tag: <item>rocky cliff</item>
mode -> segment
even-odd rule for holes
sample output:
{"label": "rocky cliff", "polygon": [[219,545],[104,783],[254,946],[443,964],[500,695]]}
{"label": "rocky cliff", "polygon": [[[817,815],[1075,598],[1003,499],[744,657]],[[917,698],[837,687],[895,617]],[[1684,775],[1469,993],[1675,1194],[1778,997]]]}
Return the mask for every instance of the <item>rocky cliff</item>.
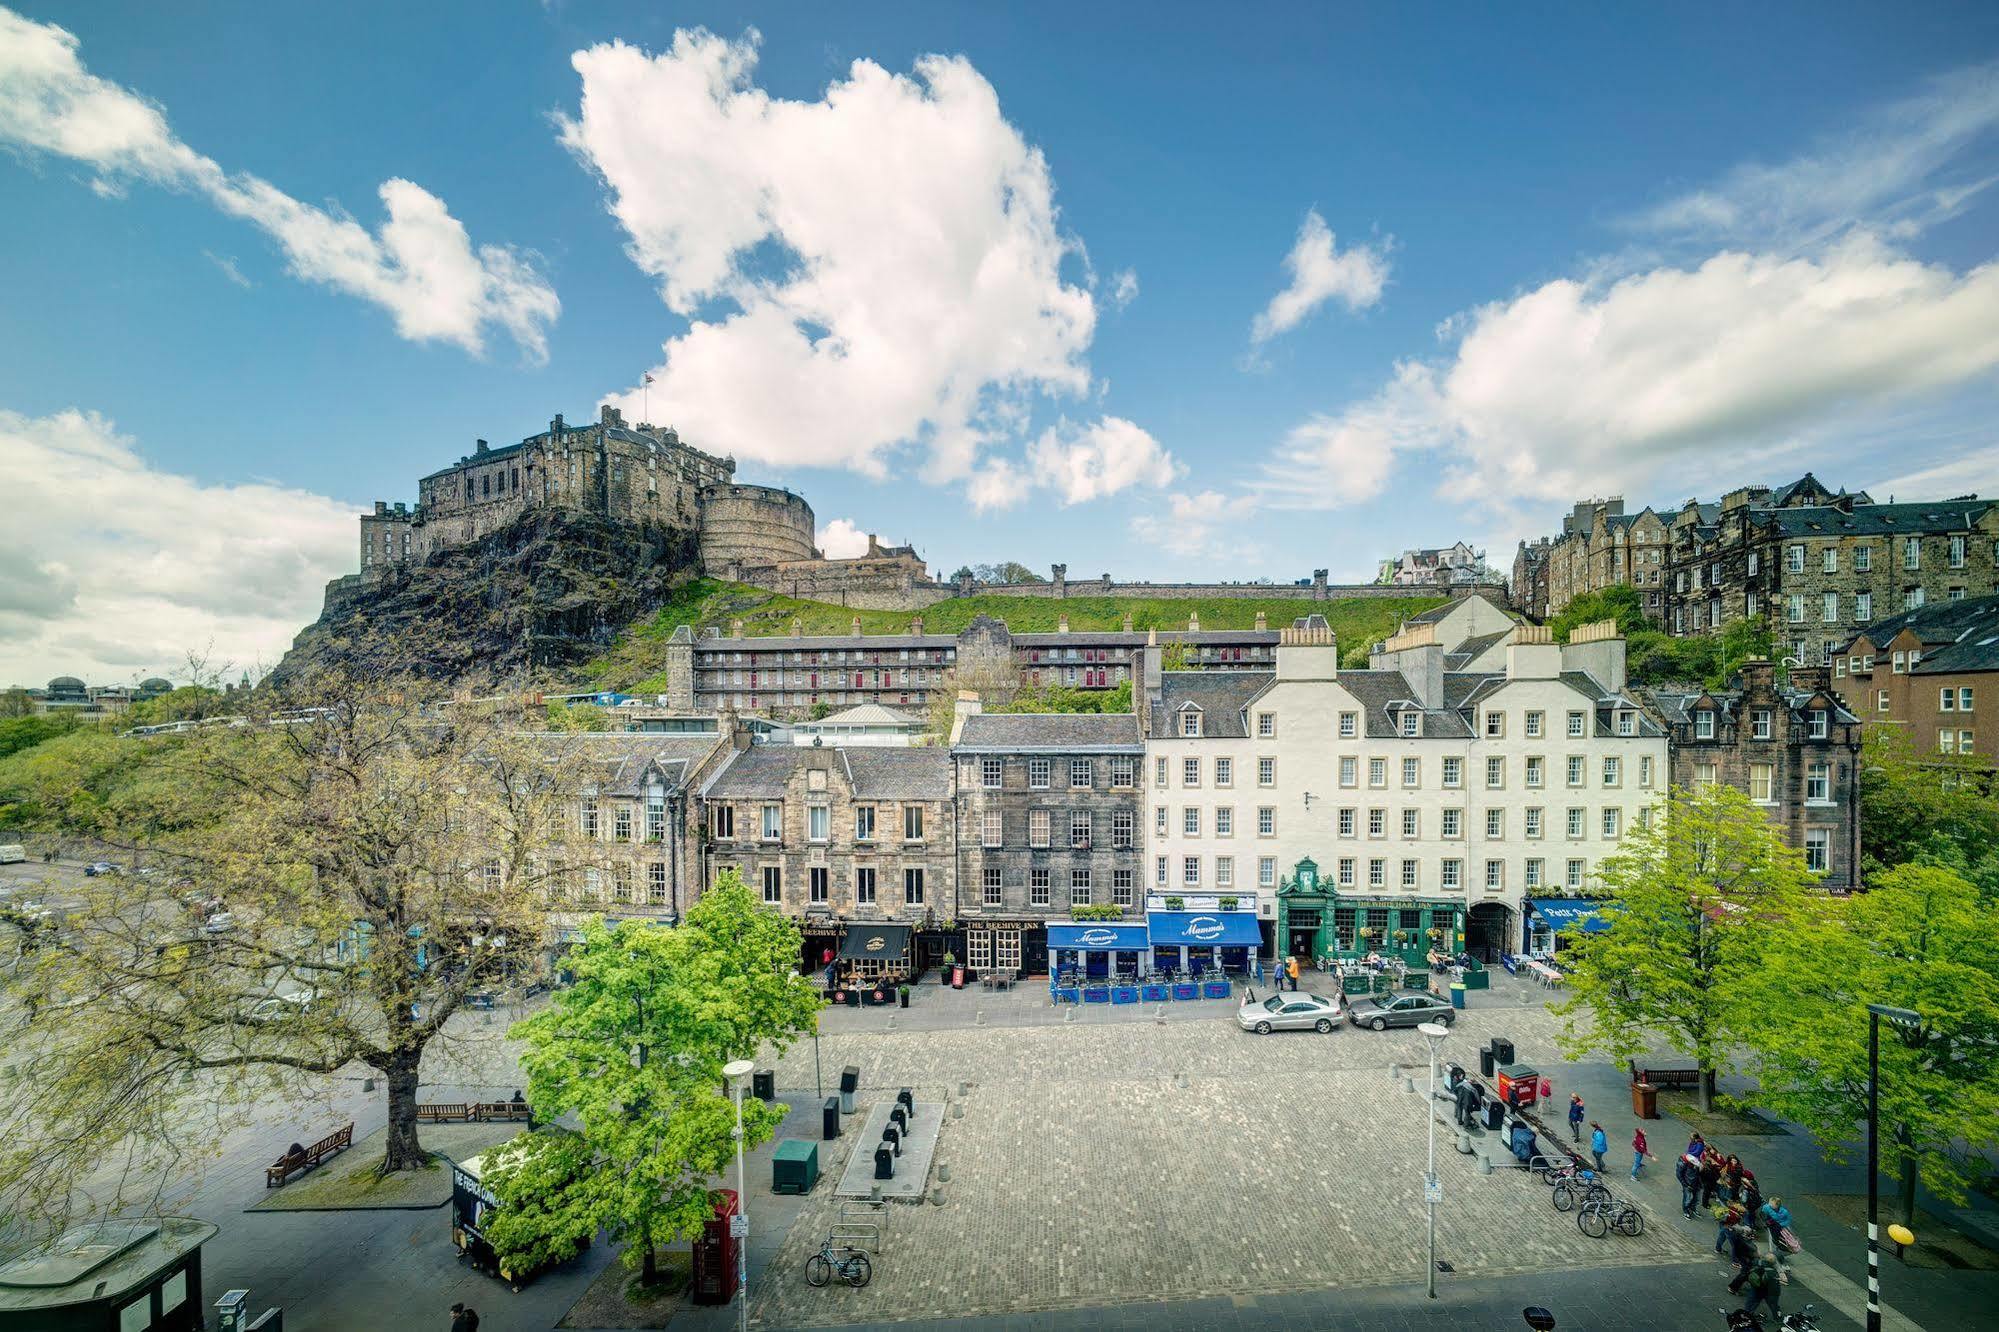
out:
{"label": "rocky cliff", "polygon": [[441,552],[422,565],[397,567],[377,577],[340,579],[330,586],[322,616],[300,634],[271,677],[279,686],[328,669],[363,677],[411,675],[464,687],[523,686],[545,679],[572,679],[574,667],[599,653],[632,621],[651,612],[698,569],[698,532],[622,524],[581,513],[537,510],[470,544]]}

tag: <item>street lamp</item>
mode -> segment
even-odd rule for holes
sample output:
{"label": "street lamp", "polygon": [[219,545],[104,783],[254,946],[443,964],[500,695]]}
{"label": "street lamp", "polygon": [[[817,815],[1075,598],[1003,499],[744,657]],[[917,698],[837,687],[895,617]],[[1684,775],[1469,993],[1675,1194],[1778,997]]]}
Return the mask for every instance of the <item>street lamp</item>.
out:
{"label": "street lamp", "polygon": [[738,1213],[742,1233],[737,1236],[739,1327],[747,1330],[747,1250],[748,1230],[744,1154],[743,1097],[744,1087],[754,1069],[754,1063],[747,1059],[738,1059],[724,1066],[722,1071],[730,1086],[735,1104],[736,1120],[735,1134],[738,1171]]}
{"label": "street lamp", "polygon": [[1869,1015],[1867,1138],[1866,1162],[1868,1199],[1867,1228],[1867,1332],[1881,1332],[1878,1260],[1878,1160],[1879,1022],[1884,1017],[1899,1028],[1911,1029],[1921,1025],[1920,1015],[1910,1010],[1872,1003],[1867,1005]]}
{"label": "street lamp", "polygon": [[1416,1028],[1428,1043],[1430,1059],[1429,1085],[1425,1110],[1428,1127],[1428,1161],[1425,1178],[1425,1198],[1428,1215],[1428,1260],[1426,1268],[1427,1296],[1436,1299],[1436,1208],[1441,1196],[1441,1187],[1435,1169],[1435,1112],[1438,1045],[1448,1033],[1448,1027],[1432,1020],[1421,1024]]}

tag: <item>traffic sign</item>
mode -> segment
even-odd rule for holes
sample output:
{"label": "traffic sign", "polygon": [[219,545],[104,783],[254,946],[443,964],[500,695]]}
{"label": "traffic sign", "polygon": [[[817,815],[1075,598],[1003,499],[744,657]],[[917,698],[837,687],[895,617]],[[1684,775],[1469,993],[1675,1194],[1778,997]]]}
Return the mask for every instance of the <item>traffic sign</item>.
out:
{"label": "traffic sign", "polygon": [[1440,1179],[1433,1175],[1428,1175],[1425,1180],[1424,1191],[1426,1204],[1436,1205],[1442,1203],[1442,1187]]}
{"label": "traffic sign", "polygon": [[749,1225],[747,1217],[742,1215],[733,1215],[730,1219],[730,1232],[732,1237],[738,1239],[747,1238],[749,1231]]}

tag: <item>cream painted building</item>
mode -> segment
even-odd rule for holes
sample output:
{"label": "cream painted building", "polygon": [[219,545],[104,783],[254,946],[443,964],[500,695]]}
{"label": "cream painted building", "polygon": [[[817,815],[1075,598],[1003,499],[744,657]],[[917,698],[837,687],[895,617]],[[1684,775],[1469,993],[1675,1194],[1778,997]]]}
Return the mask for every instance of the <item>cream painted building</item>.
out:
{"label": "cream painted building", "polygon": [[1431,623],[1412,623],[1378,650],[1368,670],[1339,670],[1337,644],[1322,623],[1284,630],[1271,671],[1148,672],[1144,808],[1146,882],[1151,893],[1255,892],[1269,943],[1282,953],[1356,952],[1363,928],[1377,932],[1366,943],[1421,956],[1436,931],[1463,931],[1475,951],[1519,951],[1525,939],[1524,901],[1590,890],[1598,866],[1651,811],[1667,782],[1666,739],[1625,691],[1624,644],[1610,625],[1586,626],[1561,646],[1535,625],[1507,629],[1500,671],[1448,670],[1464,654]]}

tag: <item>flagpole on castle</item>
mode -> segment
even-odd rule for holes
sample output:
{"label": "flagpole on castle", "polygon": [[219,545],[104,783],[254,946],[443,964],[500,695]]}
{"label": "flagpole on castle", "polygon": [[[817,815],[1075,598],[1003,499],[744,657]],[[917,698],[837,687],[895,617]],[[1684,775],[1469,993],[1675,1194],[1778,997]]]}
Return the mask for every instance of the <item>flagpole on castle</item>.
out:
{"label": "flagpole on castle", "polygon": [[642,419],[649,424],[650,419],[649,412],[649,387],[654,378],[648,373],[642,373]]}

